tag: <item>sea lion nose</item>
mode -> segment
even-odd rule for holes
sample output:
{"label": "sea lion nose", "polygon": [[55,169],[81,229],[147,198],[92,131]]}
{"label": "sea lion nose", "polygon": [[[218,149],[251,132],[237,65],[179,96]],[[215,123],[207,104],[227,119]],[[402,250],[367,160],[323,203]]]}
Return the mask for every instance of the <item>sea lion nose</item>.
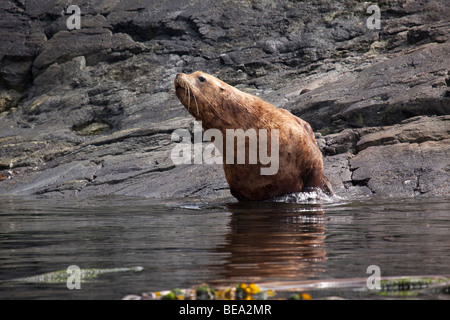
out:
{"label": "sea lion nose", "polygon": [[177,74],[174,79],[174,83],[176,87],[180,86],[180,83],[179,78],[181,74]]}
{"label": "sea lion nose", "polygon": [[183,80],[182,81],[182,76],[185,74],[181,73],[178,73],[175,78],[175,83],[179,85],[181,85]]}

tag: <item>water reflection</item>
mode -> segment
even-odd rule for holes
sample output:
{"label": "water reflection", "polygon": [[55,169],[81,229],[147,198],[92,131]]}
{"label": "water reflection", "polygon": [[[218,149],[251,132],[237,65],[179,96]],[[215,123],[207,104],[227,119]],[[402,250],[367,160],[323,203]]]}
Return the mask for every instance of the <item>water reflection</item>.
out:
{"label": "water reflection", "polygon": [[[0,299],[28,298],[103,299],[118,299],[128,294],[190,287],[202,283],[231,285],[241,281],[268,282],[365,278],[368,265],[379,265],[383,276],[447,275],[450,262],[448,234],[450,234],[449,199],[385,199],[315,204],[263,203],[238,203],[190,201],[175,199],[173,201],[114,197],[83,199],[47,199],[0,196]],[[85,268],[111,268],[143,266],[142,272],[104,274],[91,283],[83,283],[82,290],[68,290],[65,284],[39,283],[34,284],[10,283],[2,281],[65,269],[72,264]]]}
{"label": "water reflection", "polygon": [[306,205],[275,203],[258,204],[250,203],[238,203],[228,205],[228,209],[232,214],[229,224],[229,232],[225,238],[225,245],[216,250],[220,253],[228,253],[227,257],[224,262],[221,277],[231,281],[268,281],[272,279],[285,280],[293,279],[298,280],[306,278],[316,277],[326,269],[319,263],[326,261],[325,234],[325,225],[326,219],[320,205]]}

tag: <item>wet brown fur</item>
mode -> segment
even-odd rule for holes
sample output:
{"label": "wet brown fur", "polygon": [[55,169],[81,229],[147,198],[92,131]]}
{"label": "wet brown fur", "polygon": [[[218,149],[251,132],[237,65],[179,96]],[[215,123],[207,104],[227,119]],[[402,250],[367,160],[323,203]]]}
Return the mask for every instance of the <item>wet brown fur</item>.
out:
{"label": "wet brown fur", "polygon": [[[323,159],[320,151],[316,144],[313,131],[309,124],[286,110],[278,108],[267,102],[253,95],[245,93],[208,74],[198,71],[188,75],[181,73],[174,80],[176,94],[180,101],[197,120],[202,122],[203,129],[215,128],[221,131],[224,138],[226,129],[241,129],[245,131],[249,129],[279,129],[279,171],[274,175],[260,175],[261,164],[223,164],[225,175],[233,196],[240,200],[263,200],[289,193],[311,191],[318,188],[329,194],[333,193],[330,183],[323,173]],[[226,155],[224,147],[223,160]],[[269,142],[268,150],[270,150],[270,137]]]}

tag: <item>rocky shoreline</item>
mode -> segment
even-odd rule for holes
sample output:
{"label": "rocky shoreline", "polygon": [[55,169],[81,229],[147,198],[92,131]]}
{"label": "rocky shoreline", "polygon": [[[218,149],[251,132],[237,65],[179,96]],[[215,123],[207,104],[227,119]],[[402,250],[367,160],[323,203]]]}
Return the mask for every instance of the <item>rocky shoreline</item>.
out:
{"label": "rocky shoreline", "polygon": [[325,171],[338,195],[417,196],[446,196],[450,190],[450,43],[450,10],[445,0],[431,1],[408,0],[378,1],[381,11],[381,29],[367,29],[366,5],[357,1],[224,1],[171,1],[162,3],[150,1],[79,1],[81,29],[68,30],[66,24],[68,18],[66,1],[36,1],[3,1],[0,8],[0,194],[66,196],[120,195],[162,198],[186,197],[221,198],[230,196],[221,167],[216,165],[174,165],[169,156],[175,143],[170,138],[175,129],[192,127],[192,118],[173,95],[171,86],[175,73],[202,70],[291,112],[309,122],[316,132],[318,143],[325,157]]}

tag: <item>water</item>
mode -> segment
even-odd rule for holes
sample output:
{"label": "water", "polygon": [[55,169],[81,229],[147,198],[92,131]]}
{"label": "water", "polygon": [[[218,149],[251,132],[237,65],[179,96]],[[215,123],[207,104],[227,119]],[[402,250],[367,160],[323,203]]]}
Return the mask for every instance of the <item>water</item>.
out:
{"label": "water", "polygon": [[[171,289],[175,287],[186,288],[206,282],[215,285],[230,285],[241,281],[262,283],[355,278],[368,278],[367,269],[369,265],[378,265],[383,276],[450,275],[450,198],[422,199],[383,199],[371,198],[355,200],[341,199],[319,201],[299,200],[303,203],[254,203],[240,204],[231,199],[211,202],[193,199],[166,201],[147,199],[115,197],[72,199],[49,199],[0,196],[0,299],[119,299],[129,294]],[[71,265],[76,265],[83,269],[99,269],[143,267],[143,271],[115,272],[106,273],[81,284],[81,290],[69,290],[65,282],[57,283],[36,282],[26,283],[9,281],[64,269]]]}

